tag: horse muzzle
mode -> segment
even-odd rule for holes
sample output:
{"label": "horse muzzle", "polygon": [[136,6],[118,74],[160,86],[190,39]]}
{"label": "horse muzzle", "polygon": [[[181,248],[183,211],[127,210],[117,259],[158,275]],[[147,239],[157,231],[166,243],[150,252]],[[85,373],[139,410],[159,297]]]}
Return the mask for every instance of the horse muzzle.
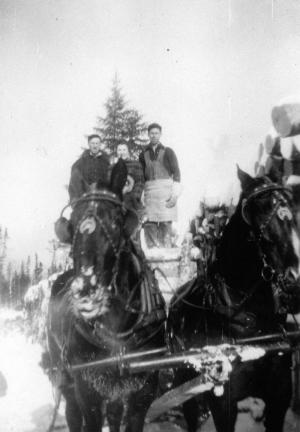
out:
{"label": "horse muzzle", "polygon": [[89,321],[105,314],[109,309],[109,298],[107,290],[99,281],[97,277],[90,268],[85,272],[78,276],[71,282],[70,287],[72,298],[72,304],[75,311],[78,316],[83,318],[85,321]]}

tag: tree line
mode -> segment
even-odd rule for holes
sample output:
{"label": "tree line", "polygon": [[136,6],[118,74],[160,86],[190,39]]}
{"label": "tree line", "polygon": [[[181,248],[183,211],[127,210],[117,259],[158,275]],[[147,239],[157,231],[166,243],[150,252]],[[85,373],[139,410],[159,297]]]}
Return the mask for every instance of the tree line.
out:
{"label": "tree line", "polygon": [[0,305],[3,306],[17,308],[21,308],[24,303],[24,296],[29,286],[36,284],[43,278],[51,275],[52,274],[63,270],[62,266],[56,264],[55,257],[55,248],[57,248],[57,243],[54,239],[50,242],[52,251],[52,258],[51,265],[46,269],[36,253],[35,252],[33,260],[30,255],[18,265],[15,265],[12,261],[8,260],[7,251],[7,247],[9,239],[7,228],[0,226]]}

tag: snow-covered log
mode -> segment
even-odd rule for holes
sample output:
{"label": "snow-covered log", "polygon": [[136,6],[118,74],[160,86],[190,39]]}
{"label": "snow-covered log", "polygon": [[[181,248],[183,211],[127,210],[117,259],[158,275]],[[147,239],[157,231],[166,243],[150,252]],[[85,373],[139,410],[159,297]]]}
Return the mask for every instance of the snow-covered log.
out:
{"label": "snow-covered log", "polygon": [[277,105],[273,108],[271,113],[272,119],[273,124],[276,130],[281,137],[289,137],[294,136],[300,134],[300,98],[296,99],[290,99],[282,102]]}

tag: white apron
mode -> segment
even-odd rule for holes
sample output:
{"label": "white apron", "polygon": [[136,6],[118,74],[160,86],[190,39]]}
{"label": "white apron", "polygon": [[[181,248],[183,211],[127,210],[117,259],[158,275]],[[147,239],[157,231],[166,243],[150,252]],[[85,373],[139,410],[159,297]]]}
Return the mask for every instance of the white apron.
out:
{"label": "white apron", "polygon": [[145,205],[147,220],[151,222],[160,222],[177,221],[177,205],[171,208],[166,208],[166,201],[171,197],[173,189],[173,179],[158,179],[156,180],[152,180],[146,181],[144,193]]}

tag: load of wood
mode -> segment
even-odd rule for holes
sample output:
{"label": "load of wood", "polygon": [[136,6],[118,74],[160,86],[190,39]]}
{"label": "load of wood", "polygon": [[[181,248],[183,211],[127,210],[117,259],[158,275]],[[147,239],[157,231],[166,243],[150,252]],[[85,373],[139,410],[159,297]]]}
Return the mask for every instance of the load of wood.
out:
{"label": "load of wood", "polygon": [[287,99],[283,101],[274,107],[271,114],[273,124],[276,130],[281,137],[291,137],[300,134],[300,97],[292,99]]}

